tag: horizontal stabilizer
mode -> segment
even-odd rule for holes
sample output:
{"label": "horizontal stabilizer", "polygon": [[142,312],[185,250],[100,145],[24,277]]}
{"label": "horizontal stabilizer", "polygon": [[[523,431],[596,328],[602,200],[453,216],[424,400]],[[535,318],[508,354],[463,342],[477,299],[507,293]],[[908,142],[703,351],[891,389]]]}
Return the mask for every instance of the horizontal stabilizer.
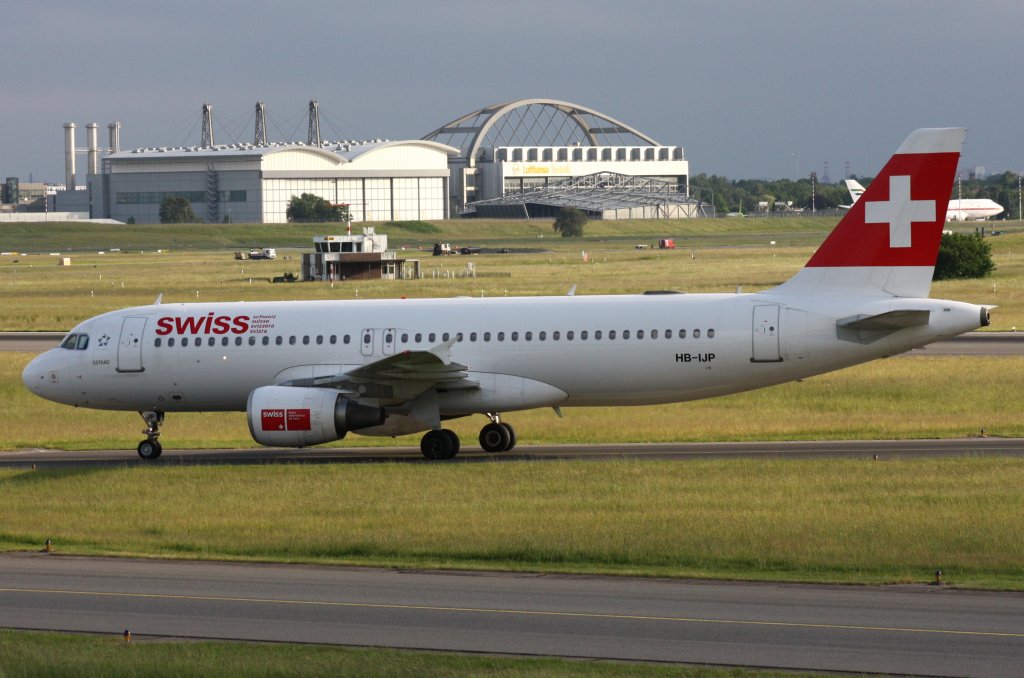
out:
{"label": "horizontal stabilizer", "polygon": [[893,331],[916,326],[928,325],[930,310],[898,310],[869,316],[865,315],[855,316],[838,321],[837,326],[842,329],[865,331]]}

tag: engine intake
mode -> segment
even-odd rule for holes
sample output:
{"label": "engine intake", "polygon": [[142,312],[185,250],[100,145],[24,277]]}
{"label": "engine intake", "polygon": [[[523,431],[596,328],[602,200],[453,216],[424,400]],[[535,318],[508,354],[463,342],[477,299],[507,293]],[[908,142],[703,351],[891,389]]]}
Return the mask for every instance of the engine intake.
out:
{"label": "engine intake", "polygon": [[252,437],[262,445],[288,447],[303,447],[341,439],[349,431],[372,427],[383,423],[387,416],[381,408],[364,405],[353,401],[334,389],[281,386],[265,386],[253,390],[249,395],[247,409],[248,424]]}

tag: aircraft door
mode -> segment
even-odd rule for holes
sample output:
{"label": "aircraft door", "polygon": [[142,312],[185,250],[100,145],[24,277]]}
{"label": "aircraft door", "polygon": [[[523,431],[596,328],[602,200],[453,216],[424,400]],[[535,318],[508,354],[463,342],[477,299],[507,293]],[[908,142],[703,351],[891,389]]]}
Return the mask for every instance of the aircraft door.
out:
{"label": "aircraft door", "polygon": [[779,321],[780,315],[780,305],[758,305],[753,308],[753,326],[752,355],[751,362],[781,362]]}
{"label": "aircraft door", "polygon": [[395,328],[385,328],[383,331],[383,352],[385,355],[389,355],[393,354],[395,350],[396,338],[397,332]]}
{"label": "aircraft door", "polygon": [[363,329],[361,335],[360,351],[363,356],[371,356],[374,352],[374,347],[375,333],[374,329]]}
{"label": "aircraft door", "polygon": [[147,317],[127,317],[123,320],[117,352],[117,372],[144,372],[142,361],[142,339]]}

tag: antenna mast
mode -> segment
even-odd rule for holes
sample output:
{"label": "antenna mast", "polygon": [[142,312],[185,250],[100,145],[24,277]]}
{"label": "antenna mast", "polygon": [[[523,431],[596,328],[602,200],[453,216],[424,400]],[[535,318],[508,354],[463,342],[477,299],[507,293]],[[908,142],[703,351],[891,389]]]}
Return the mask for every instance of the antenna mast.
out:
{"label": "antenna mast", "polygon": [[321,141],[319,119],[319,106],[317,100],[310,100],[309,105],[309,116],[307,145],[321,147]]}

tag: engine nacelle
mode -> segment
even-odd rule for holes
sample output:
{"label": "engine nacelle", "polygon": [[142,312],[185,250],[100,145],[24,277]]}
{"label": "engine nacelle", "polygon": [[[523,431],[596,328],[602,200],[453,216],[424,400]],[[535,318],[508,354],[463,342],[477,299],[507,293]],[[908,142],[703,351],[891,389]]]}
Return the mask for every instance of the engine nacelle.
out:
{"label": "engine nacelle", "polygon": [[249,395],[247,409],[248,424],[252,437],[262,445],[288,447],[303,447],[341,439],[349,431],[381,425],[387,417],[382,409],[353,402],[334,389],[279,386],[265,386],[253,390]]}

